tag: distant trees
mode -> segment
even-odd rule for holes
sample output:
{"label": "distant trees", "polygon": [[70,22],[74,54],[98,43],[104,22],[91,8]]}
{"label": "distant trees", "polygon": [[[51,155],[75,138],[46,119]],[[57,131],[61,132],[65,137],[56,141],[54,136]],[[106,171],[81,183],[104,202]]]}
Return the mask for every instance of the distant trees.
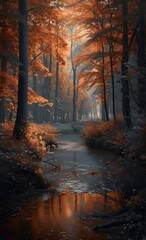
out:
{"label": "distant trees", "polygon": [[[18,12],[18,3],[13,0],[2,1],[2,6],[0,10],[2,27],[1,38],[3,47],[1,51],[0,112],[0,122],[3,123],[10,113],[14,111],[13,117],[15,117],[17,107],[17,113],[14,134],[15,136],[22,135],[27,122],[28,112],[29,109],[29,118],[39,122],[60,121],[67,119],[77,120],[79,111],[81,116],[82,111],[81,106],[87,106],[84,92],[90,90],[96,92],[95,102],[101,102],[102,107],[102,114],[108,121],[112,116],[116,121],[117,109],[117,100],[116,91],[121,89],[123,112],[125,123],[128,128],[131,128],[133,117],[133,99],[136,104],[137,112],[144,114],[146,111],[146,85],[145,81],[146,63],[145,57],[146,41],[145,33],[146,29],[145,20],[145,0],[139,0],[130,1],[122,0],[114,0],[102,1],[98,0],[84,1],[72,1],[64,0],[55,2],[50,0],[48,1],[43,0],[39,2],[35,0],[29,1],[27,6],[27,0],[19,1],[20,8]],[[71,38],[71,43],[70,45],[69,26],[75,26],[75,39]],[[73,46],[73,40],[77,45],[75,50]],[[40,111],[40,106],[45,108]],[[33,103],[34,107],[28,107]],[[18,32],[18,22],[19,24],[19,35]],[[78,71],[75,70],[78,65]],[[117,75],[119,79],[117,84]]]}
{"label": "distant trees", "polygon": [[[109,118],[109,106],[111,109],[111,104],[109,100],[109,90],[112,85],[112,113],[114,119],[116,120],[116,112],[115,83],[117,86],[115,75],[121,74],[121,86],[119,83],[119,88],[122,88],[122,103],[121,101],[122,110],[126,127],[130,129],[132,126],[132,120],[131,111],[133,111],[133,106],[132,97],[136,103],[136,107],[140,107],[142,114],[145,110],[146,92],[145,75],[145,52],[146,44],[145,33],[146,29],[145,24],[145,0],[133,1],[131,6],[131,1],[122,0],[118,1],[113,0],[103,1],[98,1],[92,0],[90,1],[85,1],[76,7],[76,16],[72,19],[78,26],[78,21],[80,21],[80,28],[78,38],[84,39],[82,46],[82,52],[75,60],[80,64],[85,64],[79,74],[79,78],[81,82],[80,86],[81,88],[86,87],[87,89],[94,88],[98,89],[97,97],[101,96],[104,106],[104,110],[107,121]],[[133,71],[130,64],[133,58],[138,57],[138,66],[139,72],[138,82],[137,84],[136,74],[133,78]],[[137,96],[133,94],[133,88],[137,86],[138,101],[136,100]],[[99,95],[99,90],[102,89],[102,95]]]}
{"label": "distant trees", "polygon": [[[18,8],[18,4],[13,0],[6,1],[2,1],[2,6],[0,10],[1,14],[2,30],[1,37],[2,41],[1,62],[1,77],[0,86],[1,90],[0,95],[0,122],[4,122],[6,116],[8,120],[8,113],[17,109],[16,121],[14,131],[14,136],[21,136],[25,135],[25,126],[27,125],[28,113],[28,104],[35,104],[30,113],[34,115],[34,119],[39,118],[39,113],[37,115],[38,105],[45,106],[46,115],[45,113],[41,121],[49,121],[50,116],[49,107],[53,104],[49,103],[51,96],[51,82],[54,62],[58,61],[64,64],[63,56],[63,52],[65,52],[66,44],[61,35],[56,34],[56,22],[59,18],[60,29],[61,29],[62,17],[55,5],[53,6],[52,1],[41,1],[41,3],[34,1],[19,1],[19,11]],[[40,84],[43,85],[44,90],[40,92]],[[34,92],[35,90],[44,97],[42,97]],[[19,35],[17,30],[18,22],[19,24]],[[55,53],[58,47],[58,55]],[[34,91],[28,86],[28,85],[33,87]],[[18,109],[17,106],[17,96],[18,98]],[[57,42],[59,46],[55,46]],[[16,81],[18,77],[19,81]]]}

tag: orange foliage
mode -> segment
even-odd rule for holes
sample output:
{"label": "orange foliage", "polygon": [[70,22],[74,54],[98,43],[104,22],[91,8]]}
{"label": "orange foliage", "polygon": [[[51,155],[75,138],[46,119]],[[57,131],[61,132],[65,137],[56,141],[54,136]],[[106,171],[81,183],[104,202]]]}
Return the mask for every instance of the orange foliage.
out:
{"label": "orange foliage", "polygon": [[30,148],[31,149],[35,152],[42,158],[46,152],[47,150],[47,142],[49,142],[50,141],[55,143],[56,141],[56,139],[59,133],[58,131],[53,129],[50,124],[45,124],[39,125],[32,123],[30,123],[27,130],[27,134],[26,136],[28,144]]}
{"label": "orange foliage", "polygon": [[98,124],[89,124],[85,127],[87,128],[84,128],[83,132],[83,136],[84,134],[87,138],[91,136],[90,135],[98,138],[99,137],[104,136],[104,134],[108,132],[112,132],[115,131],[117,127],[117,123],[113,121],[108,121],[110,122],[102,122]]}
{"label": "orange foliage", "polygon": [[[124,129],[123,118],[122,120],[120,116],[119,117],[116,122],[113,120],[104,122],[96,123],[91,123],[87,124],[85,128],[83,129],[82,134],[84,137],[87,143],[93,147],[96,147],[101,146],[105,148],[108,141],[112,142],[111,143],[111,147],[113,145],[117,145],[118,147],[124,143],[124,144],[128,144],[128,140],[126,136],[124,134]],[[91,143],[92,141],[92,145]]]}
{"label": "orange foliage", "polygon": [[[4,79],[4,83],[0,85],[0,98],[5,98],[7,101],[7,109],[10,111],[14,111],[12,110],[16,109],[17,95],[18,84],[18,80],[16,78],[9,74],[4,72],[3,71],[0,75]],[[35,103],[39,103],[40,106],[44,106],[49,105],[47,106],[52,106],[52,102],[51,104],[48,100],[43,97],[39,95],[35,92],[29,87],[28,90],[28,103],[31,104]]]}
{"label": "orange foliage", "polygon": [[1,129],[1,133],[3,136],[3,143],[7,146],[9,147],[10,146],[14,148],[12,149],[19,148],[21,152],[22,149],[22,154],[24,150],[32,152],[36,157],[42,158],[48,149],[47,148],[47,142],[51,141],[52,143],[56,143],[59,132],[51,127],[51,125],[47,124],[38,125],[36,124],[30,123],[28,126],[27,131],[26,138],[20,141],[14,139],[13,136],[14,122],[9,121],[4,123]]}

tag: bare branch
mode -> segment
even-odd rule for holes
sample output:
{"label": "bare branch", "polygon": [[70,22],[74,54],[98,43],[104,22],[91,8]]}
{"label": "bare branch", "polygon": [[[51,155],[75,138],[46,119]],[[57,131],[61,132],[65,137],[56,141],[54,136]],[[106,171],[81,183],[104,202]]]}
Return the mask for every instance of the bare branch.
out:
{"label": "bare branch", "polygon": [[29,64],[32,64],[42,53],[46,50],[41,51],[39,54],[38,54],[31,60],[27,63]]}

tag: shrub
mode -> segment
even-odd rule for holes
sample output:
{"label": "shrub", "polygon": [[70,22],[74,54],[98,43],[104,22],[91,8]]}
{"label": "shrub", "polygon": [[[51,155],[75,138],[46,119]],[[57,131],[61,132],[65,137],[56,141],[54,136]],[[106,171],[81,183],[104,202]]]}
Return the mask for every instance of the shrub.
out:
{"label": "shrub", "polygon": [[59,133],[58,131],[52,128],[50,124],[44,124],[40,125],[32,123],[28,124],[28,126],[26,130],[26,138],[21,140],[21,141],[16,140],[13,136],[14,123],[10,121],[6,122],[5,122],[2,127],[0,133],[3,139],[3,144],[7,145],[5,146],[10,146],[14,148],[15,149],[16,148],[21,150],[30,151],[34,154],[39,158],[41,159],[44,155],[45,153],[48,149],[47,143],[50,142],[56,144],[57,137]]}

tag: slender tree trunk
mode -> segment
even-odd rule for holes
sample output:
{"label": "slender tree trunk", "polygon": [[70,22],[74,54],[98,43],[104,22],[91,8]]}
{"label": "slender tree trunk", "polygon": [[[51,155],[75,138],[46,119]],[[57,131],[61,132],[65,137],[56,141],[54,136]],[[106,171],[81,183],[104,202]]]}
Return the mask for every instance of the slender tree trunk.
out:
{"label": "slender tree trunk", "polygon": [[[52,76],[50,76],[49,79],[49,90],[48,95],[48,99],[51,103],[51,86]],[[49,72],[52,73],[52,48],[50,51],[49,67]],[[50,108],[52,107],[49,107],[48,115],[48,119],[50,122],[50,115],[51,109]]]}
{"label": "slender tree trunk", "polygon": [[[38,122],[38,113],[37,115],[38,111],[38,106],[37,105],[39,104],[35,103],[33,105],[33,120],[34,122]],[[36,93],[37,91],[37,78],[34,72],[33,75],[33,89]]]}
{"label": "slender tree trunk", "polygon": [[76,107],[77,109],[76,105],[77,101],[76,90],[76,69],[74,65],[73,58],[73,27],[71,27],[70,31],[71,29],[71,63],[72,67],[73,79],[73,105],[72,120],[74,122],[76,122]]}
{"label": "slender tree trunk", "polygon": [[[50,93],[49,86],[49,77],[47,76],[48,77],[44,77],[43,90],[43,97],[46,97],[44,98],[49,99],[49,91]],[[48,114],[46,113],[48,113],[47,109],[48,111],[48,106],[46,106],[42,108],[42,113],[43,111],[42,118],[43,116],[43,121],[47,122],[48,120]],[[48,56],[45,56],[44,54],[43,58],[45,67],[49,70],[49,63]]]}
{"label": "slender tree trunk", "polygon": [[[105,109],[104,102],[102,102],[101,105],[101,117],[102,121],[105,121],[106,120],[105,113]],[[102,94],[103,94],[103,93],[102,92]]]}
{"label": "slender tree trunk", "polygon": [[[4,103],[5,101],[3,96],[0,100],[0,123],[4,123],[5,119],[5,103]],[[7,71],[7,58],[4,56],[2,56],[1,63],[1,72],[2,74]],[[0,86],[1,84],[4,88],[5,81],[5,78],[2,76],[0,82]]]}
{"label": "slender tree trunk", "polygon": [[[138,65],[140,69],[140,72],[142,72],[146,66],[146,61],[145,57],[146,51],[146,44],[145,27],[145,0],[139,0],[140,10],[140,17],[139,26],[138,43],[139,41],[138,48]],[[146,81],[145,77],[141,74],[141,75],[138,80],[139,96],[139,107],[140,105],[139,113],[145,113],[146,115]]]}
{"label": "slender tree trunk", "polygon": [[113,116],[114,120],[116,120],[116,116],[115,105],[115,85],[114,78],[113,63],[113,47],[111,44],[110,49],[110,63],[111,73],[112,87],[112,98],[113,112]]}
{"label": "slender tree trunk", "polygon": [[130,103],[130,98],[129,87],[128,76],[127,78],[128,73],[128,69],[126,65],[129,59],[128,52],[128,25],[127,21],[128,11],[128,2],[127,0],[123,0],[122,9],[123,27],[123,36],[122,43],[123,47],[122,60],[121,68],[122,78],[122,94],[123,94],[122,98],[123,110],[123,114],[126,126],[130,129],[132,126],[131,118]]}
{"label": "slender tree trunk", "polygon": [[56,83],[55,94],[55,98],[54,113],[54,123],[56,123],[58,119],[58,99],[59,85],[59,63],[57,60],[56,65]]}
{"label": "slender tree trunk", "polygon": [[103,88],[104,102],[104,107],[106,119],[107,122],[109,119],[108,113],[107,102],[107,97],[106,90],[105,75],[105,68],[104,70],[105,64],[104,49],[104,47],[102,43],[102,51],[103,55],[102,60],[102,74]]}
{"label": "slender tree trunk", "polygon": [[[76,91],[76,104],[78,102],[79,92],[77,88]],[[79,84],[79,79],[77,79],[77,87]]]}
{"label": "slender tree trunk", "polygon": [[[48,98],[50,102],[51,100],[51,84],[52,76],[50,76],[49,79],[49,85]],[[52,49],[50,52],[49,66],[49,72],[52,73]]]}
{"label": "slender tree trunk", "polygon": [[16,118],[14,130],[14,134],[17,138],[21,137],[25,137],[26,125],[27,125],[28,105],[28,35],[27,16],[27,0],[19,0],[19,11],[20,15],[19,26],[19,73],[18,92],[18,105]]}
{"label": "slender tree trunk", "polygon": [[[45,76],[44,83],[44,97],[50,101],[51,95],[51,81],[52,77],[50,76],[46,77]],[[44,60],[45,68],[46,66],[51,74],[52,71],[52,52],[50,52],[49,61],[47,57],[48,56],[44,56]],[[45,121],[49,121],[50,119],[50,112],[48,111],[49,109],[48,105],[47,107],[44,107],[45,115],[44,121],[45,119]]]}
{"label": "slender tree trunk", "polygon": [[73,66],[73,112],[72,121],[75,122],[76,122],[76,88],[75,90],[76,84],[76,70]]}

